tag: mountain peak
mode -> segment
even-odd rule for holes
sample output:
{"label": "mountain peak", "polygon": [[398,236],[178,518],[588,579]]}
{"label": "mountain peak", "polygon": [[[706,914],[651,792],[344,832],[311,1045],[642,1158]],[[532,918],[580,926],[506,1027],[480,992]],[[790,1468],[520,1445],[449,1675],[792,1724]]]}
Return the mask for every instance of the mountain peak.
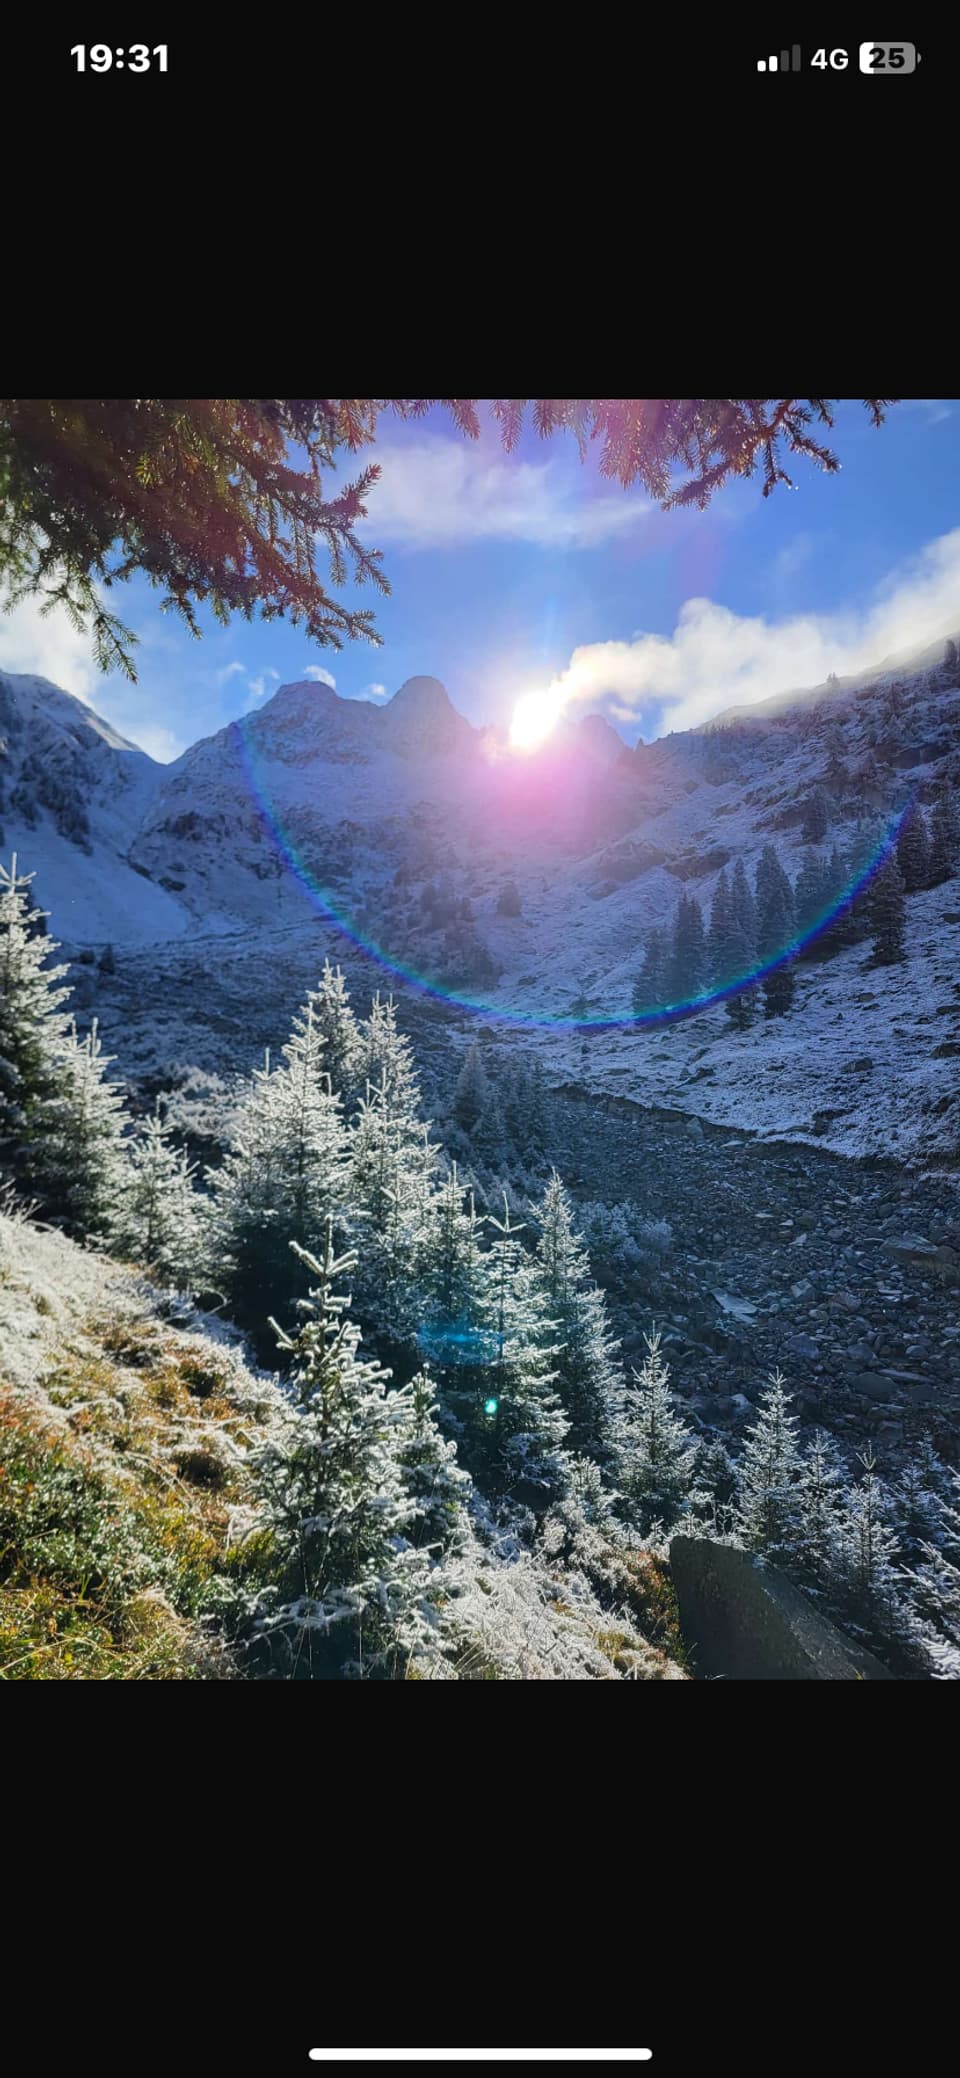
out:
{"label": "mountain peak", "polygon": [[410,751],[447,753],[464,746],[476,737],[473,727],[454,707],[442,682],[432,676],[418,675],[407,680],[381,710],[387,735],[395,748]]}
{"label": "mountain peak", "polygon": [[455,712],[446,690],[441,681],[431,676],[419,675],[406,680],[386,705],[385,711],[404,714],[431,715],[451,713]]}

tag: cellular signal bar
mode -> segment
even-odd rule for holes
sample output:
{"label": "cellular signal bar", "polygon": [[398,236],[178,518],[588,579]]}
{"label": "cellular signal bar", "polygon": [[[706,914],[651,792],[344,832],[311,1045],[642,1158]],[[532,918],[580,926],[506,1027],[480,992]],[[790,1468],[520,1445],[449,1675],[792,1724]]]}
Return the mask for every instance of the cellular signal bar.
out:
{"label": "cellular signal bar", "polygon": [[779,55],[775,54],[757,61],[757,70],[761,72],[800,72],[802,63],[800,46],[792,46],[791,50],[784,50]]}

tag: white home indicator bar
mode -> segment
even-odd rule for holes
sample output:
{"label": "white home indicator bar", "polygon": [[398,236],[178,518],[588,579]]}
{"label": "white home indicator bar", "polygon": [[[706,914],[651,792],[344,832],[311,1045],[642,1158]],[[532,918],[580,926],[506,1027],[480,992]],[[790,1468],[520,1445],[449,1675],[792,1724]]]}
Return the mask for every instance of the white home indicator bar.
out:
{"label": "white home indicator bar", "polygon": [[652,2059],[653,2052],[650,2048],[627,2049],[335,2049],[311,2048],[309,2058],[318,2062],[331,2061],[385,2062],[404,2061],[517,2061],[626,2062]]}

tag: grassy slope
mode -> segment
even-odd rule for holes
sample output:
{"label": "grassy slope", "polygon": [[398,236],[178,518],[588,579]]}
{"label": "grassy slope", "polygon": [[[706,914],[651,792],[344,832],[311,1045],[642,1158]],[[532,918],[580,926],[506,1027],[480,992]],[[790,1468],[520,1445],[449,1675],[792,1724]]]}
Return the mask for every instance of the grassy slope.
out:
{"label": "grassy slope", "polygon": [[222,1600],[222,1582],[242,1563],[233,1543],[251,1497],[244,1456],[280,1402],[275,1385],[252,1374],[228,1343],[173,1327],[152,1314],[150,1291],[126,1271],[72,1246],[61,1236],[4,1218],[0,1220],[0,1677],[7,1679],[237,1679],[241,1670],[211,1620]]}

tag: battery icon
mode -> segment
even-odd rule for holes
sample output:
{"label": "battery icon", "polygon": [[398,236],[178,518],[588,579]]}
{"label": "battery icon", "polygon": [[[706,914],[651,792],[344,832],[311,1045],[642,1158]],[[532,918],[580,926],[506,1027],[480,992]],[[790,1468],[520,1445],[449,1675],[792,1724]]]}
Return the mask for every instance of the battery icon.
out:
{"label": "battery icon", "polygon": [[919,61],[919,55],[913,43],[877,42],[863,42],[859,48],[859,68],[861,73],[879,76],[895,76],[899,73],[905,74],[914,72]]}
{"label": "battery icon", "polygon": [[757,71],[762,72],[799,72],[801,68],[801,50],[799,46],[792,46],[791,50],[785,50],[761,59],[757,61]]}

